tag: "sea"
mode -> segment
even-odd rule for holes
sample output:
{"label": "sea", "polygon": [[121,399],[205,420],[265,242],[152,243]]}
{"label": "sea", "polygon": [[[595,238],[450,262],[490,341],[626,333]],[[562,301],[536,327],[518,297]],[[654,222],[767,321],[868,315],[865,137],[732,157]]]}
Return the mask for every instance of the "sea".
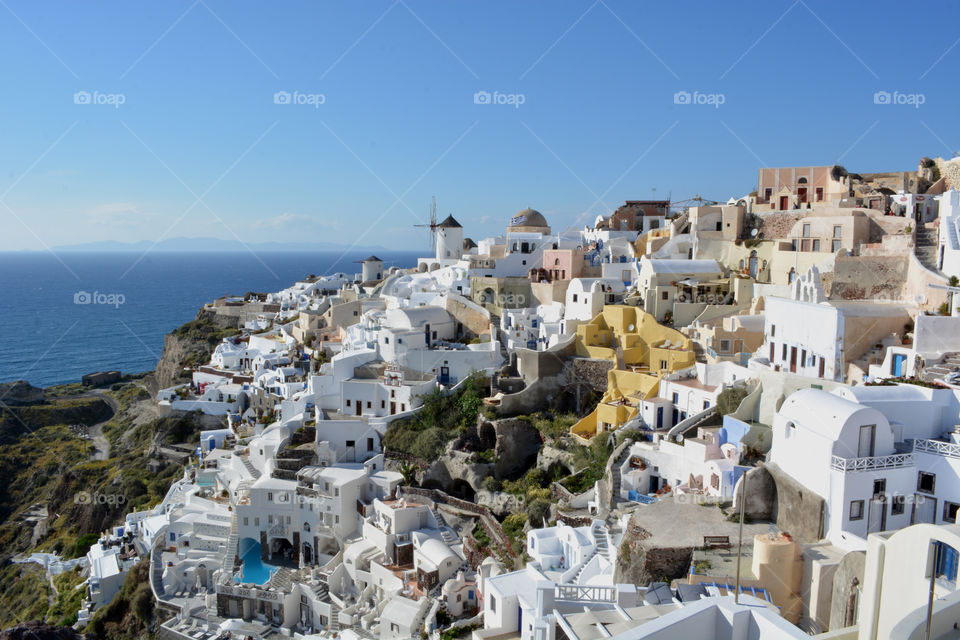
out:
{"label": "sea", "polygon": [[[0,253],[0,318],[4,327],[0,343],[0,382],[25,380],[38,388],[78,381],[84,373],[116,369],[128,374],[153,370],[162,353],[164,335],[193,319],[202,305],[226,294],[241,295],[249,291],[268,292],[281,290],[308,276],[339,272],[360,273],[359,261],[371,254],[368,250],[361,253],[326,252],[188,253],[84,253],[14,252]],[[415,267],[417,252],[377,251],[385,266]]]}

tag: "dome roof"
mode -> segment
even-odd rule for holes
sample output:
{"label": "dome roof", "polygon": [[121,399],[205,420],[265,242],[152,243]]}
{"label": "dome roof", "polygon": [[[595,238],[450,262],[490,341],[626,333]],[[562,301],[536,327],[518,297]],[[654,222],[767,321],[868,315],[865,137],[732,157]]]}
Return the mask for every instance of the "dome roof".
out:
{"label": "dome roof", "polygon": [[550,228],[545,218],[540,212],[530,208],[526,208],[515,215],[511,220],[508,228],[524,228],[537,227]]}

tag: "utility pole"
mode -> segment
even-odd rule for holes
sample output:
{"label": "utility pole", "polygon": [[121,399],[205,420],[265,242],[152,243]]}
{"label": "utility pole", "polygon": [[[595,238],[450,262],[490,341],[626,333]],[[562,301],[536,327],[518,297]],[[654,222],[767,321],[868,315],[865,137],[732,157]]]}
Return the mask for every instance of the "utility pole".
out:
{"label": "utility pole", "polygon": [[735,604],[739,605],[739,601],[741,576],[741,562],[743,535],[743,530],[745,514],[746,493],[747,481],[747,472],[744,472],[743,478],[741,483],[739,532],[736,570],[735,593]]}
{"label": "utility pole", "polygon": [[938,542],[933,542],[934,555],[930,573],[929,590],[927,608],[925,631],[925,636],[926,640],[931,640],[932,636],[932,619],[933,607],[935,596],[935,581],[938,567],[940,562],[941,546]]}

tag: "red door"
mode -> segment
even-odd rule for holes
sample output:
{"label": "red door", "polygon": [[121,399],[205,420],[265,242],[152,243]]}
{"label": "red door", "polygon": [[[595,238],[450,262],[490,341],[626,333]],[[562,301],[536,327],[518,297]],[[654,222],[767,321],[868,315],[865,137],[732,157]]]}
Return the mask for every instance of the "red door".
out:
{"label": "red door", "polygon": [[791,347],[790,354],[790,370],[792,373],[796,373],[797,357],[797,347]]}
{"label": "red door", "polygon": [[788,208],[788,204],[789,200],[788,196],[781,196],[780,199],[780,204],[779,209],[782,210],[787,210]]}

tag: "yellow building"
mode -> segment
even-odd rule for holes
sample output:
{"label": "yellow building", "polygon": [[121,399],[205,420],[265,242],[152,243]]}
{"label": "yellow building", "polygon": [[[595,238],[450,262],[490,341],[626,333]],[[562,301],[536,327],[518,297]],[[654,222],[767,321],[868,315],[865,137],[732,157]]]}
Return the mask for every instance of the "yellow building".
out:
{"label": "yellow building", "polygon": [[641,401],[657,394],[660,375],[692,366],[696,362],[691,340],[675,329],[659,324],[652,315],[637,307],[618,305],[607,305],[593,320],[577,327],[576,348],[578,356],[608,360],[615,365],[608,373],[607,390],[596,409],[573,426],[570,432],[584,445],[597,433],[615,430],[637,415]]}

